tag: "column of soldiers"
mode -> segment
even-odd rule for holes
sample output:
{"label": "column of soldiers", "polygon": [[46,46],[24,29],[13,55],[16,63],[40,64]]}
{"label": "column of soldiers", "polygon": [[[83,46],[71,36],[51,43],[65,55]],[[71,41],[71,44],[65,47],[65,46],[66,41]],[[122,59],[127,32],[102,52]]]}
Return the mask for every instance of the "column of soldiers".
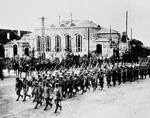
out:
{"label": "column of soldiers", "polygon": [[[53,99],[56,106],[54,113],[57,113],[58,108],[62,109],[61,101],[64,99],[71,98],[77,95],[77,93],[82,95],[83,94],[91,89],[92,89],[93,92],[98,89],[103,90],[105,81],[108,88],[113,86],[115,88],[116,84],[120,85],[122,83],[137,81],[137,80],[146,78],[147,74],[148,75],[150,76],[150,67],[149,65],[127,64],[116,65],[104,64],[106,65],[97,66],[93,68],[94,67],[89,67],[85,69],[82,68],[69,70],[70,69],[63,69],[56,72],[54,71],[48,71],[38,72],[37,75],[31,75],[31,78],[27,80],[25,77],[22,82],[20,78],[16,78],[16,93],[18,96],[17,101],[19,100],[20,96],[23,98],[23,101],[26,101],[26,97],[27,95],[30,99],[31,97],[33,98],[33,102],[37,102],[34,108],[37,109],[39,104],[41,107],[44,100],[45,102],[45,106],[44,110],[46,110],[49,105],[51,109],[53,105],[52,103]],[[32,91],[31,96],[27,94],[30,87]],[[23,90],[24,95],[21,95],[21,90]]]}

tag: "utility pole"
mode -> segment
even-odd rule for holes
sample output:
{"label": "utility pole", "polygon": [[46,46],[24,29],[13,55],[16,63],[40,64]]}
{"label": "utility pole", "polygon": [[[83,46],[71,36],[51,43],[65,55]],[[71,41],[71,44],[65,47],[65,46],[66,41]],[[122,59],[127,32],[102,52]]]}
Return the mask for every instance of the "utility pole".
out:
{"label": "utility pole", "polygon": [[72,13],[70,13],[71,17],[71,25],[73,20],[72,19]]}
{"label": "utility pole", "polygon": [[131,41],[132,39],[132,28],[131,30]]}
{"label": "utility pole", "polygon": [[110,26],[110,42],[111,40],[111,24]]}
{"label": "utility pole", "polygon": [[[130,49],[131,51],[132,47],[130,43],[129,41],[129,49]],[[131,31],[131,40],[130,41],[132,41],[132,28]]]}
{"label": "utility pole", "polygon": [[59,26],[60,24],[60,14],[59,16]]}
{"label": "utility pole", "polygon": [[43,49],[40,51],[44,52],[45,50],[45,21],[43,20],[47,19],[43,17],[41,18],[40,18],[42,22],[41,21],[42,26],[41,29],[41,33],[42,41],[41,39],[42,45],[41,49]]}
{"label": "utility pole", "polygon": [[126,48],[128,48],[129,50],[129,46],[128,35],[128,11],[126,11],[126,40],[127,44]]}
{"label": "utility pole", "polygon": [[128,11],[126,11],[126,36],[128,33]]}
{"label": "utility pole", "polygon": [[90,36],[89,27],[88,30],[88,65],[90,60],[90,54],[89,56],[90,50]]}
{"label": "utility pole", "polygon": [[[45,22],[43,21],[47,18],[44,18],[44,15],[42,18],[38,18],[41,19],[42,22],[40,23],[42,24],[41,31],[41,44],[43,44],[39,47],[41,47],[41,50],[39,50],[43,52],[41,53],[45,55],[44,51],[45,53]],[[44,58],[45,58],[45,57],[44,56]]]}

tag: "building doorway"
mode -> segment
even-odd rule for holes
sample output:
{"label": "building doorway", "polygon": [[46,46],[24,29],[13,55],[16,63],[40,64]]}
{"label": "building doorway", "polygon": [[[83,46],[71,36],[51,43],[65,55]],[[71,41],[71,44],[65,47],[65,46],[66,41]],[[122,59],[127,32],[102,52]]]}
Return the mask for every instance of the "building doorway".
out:
{"label": "building doorway", "polygon": [[16,43],[14,46],[13,44],[13,56],[14,56],[18,55],[18,51]]}
{"label": "building doorway", "polygon": [[29,56],[29,48],[25,48],[25,55],[28,56]]}
{"label": "building doorway", "polygon": [[102,45],[101,44],[97,44],[96,47],[96,53],[101,54],[102,52]]}
{"label": "building doorway", "polygon": [[4,57],[4,53],[5,49],[4,51],[4,46],[2,45],[0,45],[0,57],[3,58]]}

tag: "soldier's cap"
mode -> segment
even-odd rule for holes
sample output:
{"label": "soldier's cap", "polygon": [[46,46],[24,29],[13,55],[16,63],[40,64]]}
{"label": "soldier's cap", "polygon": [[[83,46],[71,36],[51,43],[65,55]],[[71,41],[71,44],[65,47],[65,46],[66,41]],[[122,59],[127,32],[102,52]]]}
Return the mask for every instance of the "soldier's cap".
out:
{"label": "soldier's cap", "polygon": [[48,81],[50,81],[50,78],[45,79]]}
{"label": "soldier's cap", "polygon": [[60,74],[59,78],[63,78],[62,74],[61,76]]}
{"label": "soldier's cap", "polygon": [[55,74],[50,75],[53,77],[55,77]]}
{"label": "soldier's cap", "polygon": [[52,87],[52,84],[51,83],[47,84],[51,87]]}
{"label": "soldier's cap", "polygon": [[38,84],[38,81],[36,81],[35,84]]}
{"label": "soldier's cap", "polygon": [[61,85],[59,83],[55,83],[56,87],[57,86]]}

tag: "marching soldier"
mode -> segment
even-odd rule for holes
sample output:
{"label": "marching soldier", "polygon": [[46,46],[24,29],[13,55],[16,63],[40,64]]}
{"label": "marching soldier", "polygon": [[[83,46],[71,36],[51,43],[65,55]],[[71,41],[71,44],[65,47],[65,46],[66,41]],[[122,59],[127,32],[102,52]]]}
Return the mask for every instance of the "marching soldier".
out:
{"label": "marching soldier", "polygon": [[34,78],[36,77],[32,77],[32,80],[30,82],[31,86],[30,84],[32,92],[31,93],[32,97],[34,97],[35,93],[34,89],[35,91],[35,83],[38,81]]}
{"label": "marching soldier", "polygon": [[147,68],[144,64],[143,69],[144,67],[144,75],[146,79],[147,73]]}
{"label": "marching soldier", "polygon": [[16,81],[15,89],[17,96],[18,94],[18,97],[16,101],[19,101],[20,95],[23,99],[23,95],[21,95],[22,86],[22,82],[17,76]]}
{"label": "marching soldier", "polygon": [[144,70],[142,66],[140,66],[140,79],[143,79],[144,74]]}
{"label": "marching soldier", "polygon": [[107,69],[106,74],[106,78],[108,89],[111,85],[111,70],[109,69]]}
{"label": "marching soldier", "polygon": [[139,79],[139,70],[137,66],[135,66],[134,73],[134,79],[137,80]]}
{"label": "marching soldier", "polygon": [[125,83],[127,79],[127,68],[125,67],[124,66],[122,75],[123,83]]}
{"label": "marching soldier", "polygon": [[42,99],[43,95],[42,97],[43,92],[42,83],[40,81],[38,85],[38,83],[36,83],[35,92],[35,101],[37,102],[35,107],[33,108],[36,109],[38,108],[36,107],[40,104],[42,107]]}
{"label": "marching soldier", "polygon": [[91,82],[93,90],[93,92],[96,90],[97,86],[97,77],[96,73],[93,73],[92,81]]}
{"label": "marching soldier", "polygon": [[0,61],[0,77],[2,81],[3,79],[3,68],[4,64]]}
{"label": "marching soldier", "polygon": [[118,77],[118,85],[120,85],[121,84],[122,76],[121,68],[119,66],[117,70],[118,71],[117,74],[118,74],[117,79]]}
{"label": "marching soldier", "polygon": [[27,94],[29,89],[29,84],[27,79],[25,78],[23,78],[22,86],[23,84],[22,88],[23,86],[23,93],[24,97],[23,102],[26,101],[26,97],[27,95],[30,99],[31,97],[31,96]]}
{"label": "marching soldier", "polygon": [[129,81],[132,82],[133,76],[133,68],[131,66],[129,69]]}
{"label": "marching soldier", "polygon": [[113,85],[115,88],[116,84],[117,73],[115,68],[113,68],[112,71],[112,79]]}
{"label": "marching soldier", "polygon": [[100,81],[100,85],[102,91],[104,84],[104,73],[102,69],[100,72],[100,79],[99,77]]}
{"label": "marching soldier", "polygon": [[53,89],[52,91],[52,86],[47,79],[46,84],[46,86],[44,88],[44,92],[45,102],[46,104],[44,110],[46,110],[48,106],[49,104],[52,109],[52,102],[51,104],[52,100],[52,93]]}
{"label": "marching soldier", "polygon": [[61,86],[60,88],[59,83],[56,83],[56,87],[54,91],[55,93],[55,103],[56,107],[54,113],[58,113],[57,112],[59,106],[60,110],[62,110],[61,102],[62,98]]}

